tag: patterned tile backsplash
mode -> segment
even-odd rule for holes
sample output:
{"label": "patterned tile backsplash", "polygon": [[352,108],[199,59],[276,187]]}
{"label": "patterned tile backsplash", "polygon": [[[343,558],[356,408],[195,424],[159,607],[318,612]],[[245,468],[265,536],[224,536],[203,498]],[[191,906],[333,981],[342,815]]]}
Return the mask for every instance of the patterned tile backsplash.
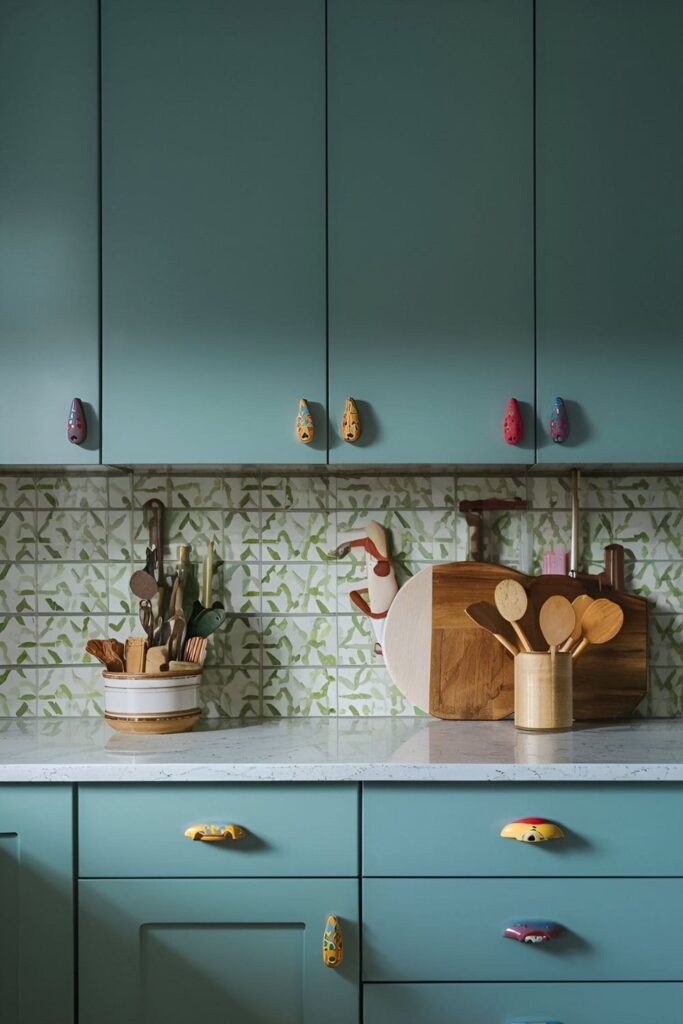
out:
{"label": "patterned tile backsplash", "polygon": [[[530,511],[486,514],[484,558],[538,573],[545,548],[570,541],[569,482],[565,477],[343,476],[254,476],[139,473],[134,474],[39,476],[0,476],[0,716],[100,715],[103,709],[100,667],[83,652],[88,637],[139,633],[136,605],[127,585],[133,568],[144,563],[147,534],[141,506],[155,496],[166,504],[166,560],[170,566],[181,543],[191,545],[191,563],[200,564],[210,539],[215,546],[214,598],[220,597],[230,613],[226,627],[211,639],[202,689],[206,716],[412,715],[416,711],[391,684],[381,659],[375,656],[369,623],[353,610],[347,592],[364,581],[364,556],[356,553],[337,563],[326,557],[345,533],[375,518],[389,529],[400,582],[430,562],[468,558],[468,532],[456,504],[465,497],[527,497]],[[582,569],[596,572],[606,543],[619,542],[627,549],[627,588],[651,599],[651,689],[640,713],[656,716],[683,716],[683,477],[582,477]]]}

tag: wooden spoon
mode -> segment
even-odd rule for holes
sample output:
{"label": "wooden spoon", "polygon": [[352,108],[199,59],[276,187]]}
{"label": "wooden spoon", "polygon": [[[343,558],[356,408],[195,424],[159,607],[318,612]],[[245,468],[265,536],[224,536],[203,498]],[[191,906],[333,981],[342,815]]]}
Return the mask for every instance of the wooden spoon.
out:
{"label": "wooden spoon", "polygon": [[578,642],[581,638],[581,622],[586,610],[593,604],[594,599],[586,594],[580,594],[571,602],[575,613],[575,625],[570,636],[562,646],[561,644],[560,651],[564,653],[570,651]]}
{"label": "wooden spoon", "polygon": [[572,654],[572,658],[576,659],[589,644],[603,644],[614,638],[622,627],[624,619],[624,614],[622,608],[612,601],[605,599],[596,599],[583,615],[581,626],[582,630],[582,639]]}
{"label": "wooden spoon", "polygon": [[539,613],[539,625],[542,633],[547,643],[552,657],[554,658],[560,645],[564,643],[571,634],[576,622],[576,616],[572,605],[566,597],[559,595],[554,595],[547,599],[542,606]]}
{"label": "wooden spoon", "polygon": [[532,648],[524,632],[519,624],[527,609],[528,601],[526,592],[520,583],[512,579],[500,580],[495,589],[495,601],[497,609],[505,620],[511,624],[516,633],[524,652],[531,652]]}
{"label": "wooden spoon", "polygon": [[512,634],[508,624],[493,605],[485,601],[481,601],[467,607],[465,611],[469,618],[482,628],[489,631],[508,652],[515,656],[519,653],[518,649],[512,641]]}

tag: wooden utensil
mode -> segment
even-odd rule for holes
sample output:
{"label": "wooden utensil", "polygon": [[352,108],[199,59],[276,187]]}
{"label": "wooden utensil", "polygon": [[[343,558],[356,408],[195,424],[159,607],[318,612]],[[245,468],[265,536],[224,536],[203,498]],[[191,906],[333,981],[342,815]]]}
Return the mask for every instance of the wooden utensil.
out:
{"label": "wooden utensil", "polygon": [[134,572],[130,580],[129,586],[133,594],[140,599],[149,601],[158,593],[158,585],[154,575],[156,562],[155,547],[149,547],[147,550],[147,560],[145,568]]}
{"label": "wooden utensil", "polygon": [[596,600],[586,611],[581,622],[582,638],[572,655],[573,660],[577,659],[589,644],[597,645],[606,643],[617,635],[622,627],[624,620],[624,614],[622,609],[612,601],[603,598]]}
{"label": "wooden utensil", "polygon": [[532,648],[523,629],[519,623],[527,611],[528,603],[527,594],[521,583],[513,579],[504,579],[499,582],[495,589],[495,604],[502,617],[511,624],[517,635],[523,650],[531,653]]}
{"label": "wooden utensil", "polygon": [[[609,599],[619,605],[624,613],[624,626],[610,643],[587,648],[573,665],[574,717],[578,721],[618,719],[631,715],[648,691],[648,621],[649,603],[643,598],[613,590],[609,590]],[[531,644],[540,651],[543,646],[543,639],[538,626],[537,617],[544,600],[558,592],[571,600],[586,592],[593,599],[605,596],[604,584],[595,579],[579,580],[566,576],[538,576],[526,582],[530,609],[523,625]]]}
{"label": "wooden utensil", "polygon": [[151,647],[154,641],[154,615],[150,600],[141,600],[139,604],[139,620],[148,640],[148,645]]}
{"label": "wooden utensil", "polygon": [[149,526],[150,546],[155,549],[157,562],[156,567],[158,586],[157,615],[161,617],[163,613],[165,581],[163,559],[164,531],[164,517],[165,507],[161,499],[153,498],[144,503],[143,509],[150,513]]}
{"label": "wooden utensil", "polygon": [[553,595],[544,602],[539,614],[539,626],[544,637],[549,646],[550,655],[554,658],[560,645],[564,643],[571,634],[576,622],[576,616],[571,603],[563,595]]}
{"label": "wooden utensil", "polygon": [[388,612],[383,646],[387,666],[396,686],[416,706],[440,718],[491,720],[504,718],[512,714],[514,704],[512,660],[492,634],[476,625],[466,614],[465,608],[481,601],[492,603],[496,584],[504,577],[523,581],[528,578],[512,569],[488,563],[461,562],[428,567],[415,575],[399,590]]}
{"label": "wooden utensil", "polygon": [[586,594],[580,594],[571,602],[575,615],[575,625],[571,634],[560,648],[561,653],[569,652],[581,638],[581,622],[584,614],[588,607],[592,604],[594,599]]}
{"label": "wooden utensil", "polygon": [[520,652],[514,643],[514,635],[510,629],[509,625],[502,617],[493,604],[483,601],[466,607],[465,611],[468,616],[481,627],[489,631],[508,652],[514,656]]}

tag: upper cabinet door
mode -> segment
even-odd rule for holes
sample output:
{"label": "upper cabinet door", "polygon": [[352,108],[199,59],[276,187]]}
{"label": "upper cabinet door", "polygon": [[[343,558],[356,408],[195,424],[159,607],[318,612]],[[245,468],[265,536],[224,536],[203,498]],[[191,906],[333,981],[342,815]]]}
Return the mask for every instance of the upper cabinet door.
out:
{"label": "upper cabinet door", "polygon": [[[537,114],[538,360],[539,462],[681,462],[680,398],[683,367],[683,137],[681,130],[683,83],[683,5],[675,0],[542,0],[537,5]],[[569,413],[570,435],[564,446],[553,445],[547,430],[554,397],[563,396]]]}
{"label": "upper cabinet door", "polygon": [[[330,461],[334,463],[527,463],[533,461],[533,11],[529,0],[329,0],[328,53]],[[503,417],[510,397],[519,400],[527,429],[522,443],[512,447],[503,440]],[[346,396],[355,398],[363,432],[356,445],[342,441],[340,426]]]}
{"label": "upper cabinet door", "polygon": [[[0,405],[0,464],[87,464],[99,462],[98,45],[98,0],[1,0],[0,5],[0,375],[2,398]],[[86,415],[87,437],[81,445],[70,444],[66,435],[69,412],[73,398],[80,398]]]}
{"label": "upper cabinet door", "polygon": [[[103,371],[103,459],[108,463],[173,463],[325,462],[325,180],[324,157],[325,83],[325,0],[102,0]],[[307,398],[315,421],[315,440],[310,446],[297,443],[295,423],[300,398]]]}

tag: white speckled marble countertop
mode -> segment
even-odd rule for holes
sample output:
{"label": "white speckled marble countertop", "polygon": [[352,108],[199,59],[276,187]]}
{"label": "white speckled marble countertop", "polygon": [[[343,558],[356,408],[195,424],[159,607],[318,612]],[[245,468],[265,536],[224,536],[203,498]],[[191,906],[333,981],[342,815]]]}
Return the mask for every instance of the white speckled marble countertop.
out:
{"label": "white speckled marble countertop", "polygon": [[184,735],[137,737],[116,733],[101,719],[21,720],[0,719],[0,782],[152,782],[297,781],[683,781],[683,720],[636,720],[626,723],[581,727],[569,733],[533,735],[517,732],[511,722],[448,722],[427,718],[306,719],[226,720],[208,724]]}

